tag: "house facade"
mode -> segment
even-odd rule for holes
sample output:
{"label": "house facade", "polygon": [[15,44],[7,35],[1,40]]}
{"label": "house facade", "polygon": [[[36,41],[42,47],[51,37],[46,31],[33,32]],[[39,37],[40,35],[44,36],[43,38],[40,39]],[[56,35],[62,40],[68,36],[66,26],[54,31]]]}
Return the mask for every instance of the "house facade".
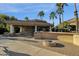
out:
{"label": "house facade", "polygon": [[[76,21],[75,18],[73,18],[67,21],[71,24],[69,25],[76,25]],[[79,23],[79,18],[78,20],[78,25]]]}
{"label": "house facade", "polygon": [[[77,23],[75,18],[71,18],[73,19],[68,20],[68,24],[69,22],[70,26],[74,27],[72,28],[76,30],[76,25]],[[78,31],[79,29],[79,17],[78,19]]]}
{"label": "house facade", "polygon": [[17,33],[15,31],[16,27],[18,29],[18,33],[25,32],[28,34],[30,34],[28,33],[34,34],[34,32],[43,31],[51,31],[51,25],[49,23],[45,22],[32,21],[6,21],[6,22],[10,27],[10,33]]}

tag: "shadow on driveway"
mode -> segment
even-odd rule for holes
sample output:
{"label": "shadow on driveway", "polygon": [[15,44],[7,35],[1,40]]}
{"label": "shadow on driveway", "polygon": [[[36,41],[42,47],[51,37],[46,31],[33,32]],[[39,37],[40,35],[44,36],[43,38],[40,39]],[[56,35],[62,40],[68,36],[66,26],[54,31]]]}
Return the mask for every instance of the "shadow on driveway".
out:
{"label": "shadow on driveway", "polygon": [[5,49],[3,51],[9,56],[30,56],[32,55],[21,53],[17,52],[8,50],[7,47],[2,47]]}
{"label": "shadow on driveway", "polygon": [[61,48],[65,47],[63,44],[59,43],[55,43],[50,45],[52,47],[56,47]]}

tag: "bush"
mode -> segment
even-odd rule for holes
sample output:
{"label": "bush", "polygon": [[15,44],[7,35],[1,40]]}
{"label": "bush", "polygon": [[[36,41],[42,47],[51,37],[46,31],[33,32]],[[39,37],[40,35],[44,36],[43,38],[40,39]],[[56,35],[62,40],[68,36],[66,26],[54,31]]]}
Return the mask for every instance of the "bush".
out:
{"label": "bush", "polygon": [[0,28],[0,34],[5,34],[3,33],[8,31],[4,28]]}

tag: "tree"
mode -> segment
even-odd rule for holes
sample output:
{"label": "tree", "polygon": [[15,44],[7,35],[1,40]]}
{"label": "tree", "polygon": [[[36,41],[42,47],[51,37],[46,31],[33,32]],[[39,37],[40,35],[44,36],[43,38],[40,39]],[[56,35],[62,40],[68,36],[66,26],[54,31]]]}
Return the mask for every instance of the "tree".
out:
{"label": "tree", "polygon": [[0,20],[3,21],[11,19],[8,17],[10,16],[8,16],[4,14],[0,14]]}
{"label": "tree", "polygon": [[57,8],[56,13],[58,14],[59,18],[59,22],[61,25],[61,16],[63,12],[61,5],[61,3],[58,3],[56,4]]}
{"label": "tree", "polygon": [[[64,10],[64,6],[68,6],[68,4],[66,3],[61,3],[62,11],[63,11],[62,16],[62,23],[63,21],[64,22],[64,17],[63,16]],[[63,28],[64,27],[64,23],[63,24]]]}
{"label": "tree", "polygon": [[5,32],[6,28],[6,24],[5,21],[8,20],[9,20],[9,16],[8,16],[4,14],[0,14],[0,34]]}
{"label": "tree", "polygon": [[18,19],[13,16],[11,16],[10,18],[11,22],[12,20],[16,20]]}
{"label": "tree", "polygon": [[[64,31],[69,29],[70,27],[70,23],[68,21],[64,21],[64,22],[58,25],[59,32],[60,31]],[[63,26],[64,23],[64,28]],[[62,28],[63,28],[63,29],[62,30]]]}
{"label": "tree", "polygon": [[28,21],[30,19],[27,17],[25,17],[25,21]]}
{"label": "tree", "polygon": [[[56,4],[57,8],[57,14],[59,15],[60,25],[61,23],[61,19],[63,23],[64,21],[63,16],[64,10],[64,6],[68,6],[68,4],[64,3],[58,3]],[[63,26],[64,26],[64,25],[63,24]]]}
{"label": "tree", "polygon": [[6,25],[5,21],[10,19],[8,15],[2,14],[0,14],[0,28],[5,28],[6,26]]}
{"label": "tree", "polygon": [[77,10],[76,3],[74,3],[74,14],[76,21],[76,34],[78,31],[78,15]]}
{"label": "tree", "polygon": [[6,24],[5,21],[12,20],[16,20],[18,19],[13,16],[10,17],[10,16],[4,14],[0,14],[0,29],[3,29],[9,31],[9,25]]}
{"label": "tree", "polygon": [[[65,3],[58,3],[56,5],[57,6],[57,9],[56,12],[58,15],[59,16],[59,24],[61,25],[61,23],[62,23],[62,25],[63,27],[62,27],[62,30],[64,28],[64,23],[62,23],[62,22],[64,22],[63,13],[64,13],[64,6],[68,6],[68,4]],[[63,21],[61,22],[61,21]],[[60,27],[61,28],[61,26]],[[61,30],[60,30],[61,31]]]}
{"label": "tree", "polygon": [[45,15],[43,11],[40,11],[38,14],[39,17],[40,15],[40,19],[43,20],[44,15]]}
{"label": "tree", "polygon": [[67,21],[65,21],[63,22],[64,26],[67,26],[71,24]]}
{"label": "tree", "polygon": [[57,18],[56,13],[55,12],[51,12],[50,15],[51,16],[49,16],[53,23],[53,27],[54,25],[54,19]]}

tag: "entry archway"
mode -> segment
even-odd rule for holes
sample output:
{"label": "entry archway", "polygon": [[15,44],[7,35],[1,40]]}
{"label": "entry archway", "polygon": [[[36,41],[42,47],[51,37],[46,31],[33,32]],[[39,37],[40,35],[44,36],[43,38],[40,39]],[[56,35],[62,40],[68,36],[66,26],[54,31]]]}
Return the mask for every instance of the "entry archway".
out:
{"label": "entry archway", "polygon": [[20,27],[16,26],[14,28],[14,33],[19,33],[20,31]]}

